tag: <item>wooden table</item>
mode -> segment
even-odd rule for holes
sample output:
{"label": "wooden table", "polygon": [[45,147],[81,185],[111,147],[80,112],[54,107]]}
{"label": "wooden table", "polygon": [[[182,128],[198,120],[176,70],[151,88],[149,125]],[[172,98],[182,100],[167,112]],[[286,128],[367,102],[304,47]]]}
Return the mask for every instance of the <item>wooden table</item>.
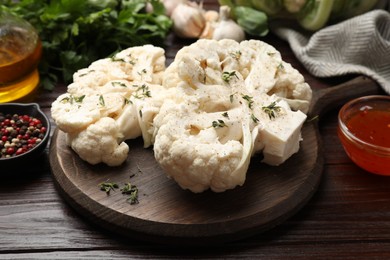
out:
{"label": "wooden table", "polygon": [[[48,151],[32,165],[23,165],[17,169],[12,169],[13,175],[1,179],[0,186],[0,259],[32,259],[36,258],[55,259],[73,258],[112,259],[149,258],[153,259],[192,258],[202,258],[295,259],[310,258],[335,259],[390,259],[390,178],[372,175],[357,167],[345,154],[336,133],[338,107],[330,110],[320,117],[319,126],[323,143],[325,164],[321,184],[311,200],[296,214],[282,224],[268,231],[240,241],[201,249],[197,248],[161,245],[120,237],[92,224],[68,205],[58,193],[51,174],[48,157]],[[273,45],[282,52],[283,58],[299,70],[314,89],[326,88],[346,80],[345,78],[329,79],[319,79],[310,75],[294,57],[287,43],[271,35],[263,39]],[[60,85],[52,92],[41,92],[34,101],[39,103],[44,112],[50,116],[50,106],[54,99],[60,94],[66,91],[66,86]],[[171,36],[166,40],[170,47],[167,53],[170,61],[181,44],[190,44]],[[216,8],[215,1],[205,1],[206,8]],[[2,175],[6,169],[0,169]]]}

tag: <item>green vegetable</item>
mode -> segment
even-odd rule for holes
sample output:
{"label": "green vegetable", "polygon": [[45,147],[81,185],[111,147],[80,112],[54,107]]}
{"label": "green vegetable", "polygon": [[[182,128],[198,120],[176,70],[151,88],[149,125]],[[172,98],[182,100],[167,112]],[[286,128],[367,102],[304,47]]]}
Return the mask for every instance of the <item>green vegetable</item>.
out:
{"label": "green vegetable", "polygon": [[327,22],[330,16],[332,9],[334,0],[324,0],[320,1],[316,0],[308,0],[308,1],[301,11],[298,14],[298,21],[302,27],[308,30],[314,31],[319,29],[323,27]]}
{"label": "green vegetable", "polygon": [[[52,89],[59,79],[67,83],[71,82],[73,73],[79,69],[86,67],[92,62],[98,59],[110,56],[125,48],[150,43],[156,45],[161,45],[171,28],[173,22],[165,14],[164,5],[158,0],[29,0],[1,0],[0,11],[8,11],[20,16],[30,22],[38,31],[43,47],[43,54],[39,69],[41,76],[41,84],[47,89]],[[151,4],[153,12],[147,13],[146,8],[147,4]]]}
{"label": "green vegetable", "polygon": [[337,22],[361,14],[370,10],[377,4],[378,0],[308,0],[304,1],[286,0],[219,0],[220,5],[228,5],[232,11],[232,18],[243,28],[245,32],[255,36],[265,36],[268,32],[268,24],[277,19],[295,19],[305,29],[309,31],[315,31],[320,29],[330,22]]}
{"label": "green vegetable", "polygon": [[235,15],[237,23],[244,29],[244,31],[252,35],[260,36],[264,36],[269,33],[268,32],[268,20],[267,15],[263,12],[254,9],[249,7],[240,6],[233,8],[233,11]]}
{"label": "green vegetable", "polygon": [[255,9],[260,10],[264,12],[269,15],[274,15],[278,13],[283,7],[283,1],[281,0],[252,0],[252,5]]}

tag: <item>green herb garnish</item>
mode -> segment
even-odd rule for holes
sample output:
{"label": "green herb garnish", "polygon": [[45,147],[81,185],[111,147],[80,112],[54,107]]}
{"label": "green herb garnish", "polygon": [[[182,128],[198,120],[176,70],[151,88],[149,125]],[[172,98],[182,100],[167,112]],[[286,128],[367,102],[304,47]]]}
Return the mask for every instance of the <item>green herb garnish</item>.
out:
{"label": "green herb garnish", "polygon": [[122,194],[129,195],[128,199],[127,200],[131,205],[139,203],[138,198],[138,188],[130,183],[126,183],[124,187],[121,190]]}
{"label": "green herb garnish", "polygon": [[240,50],[236,51],[233,51],[228,54],[233,58],[237,60],[241,57],[242,54]]}
{"label": "green herb garnish", "polygon": [[60,100],[61,103],[68,103],[73,104],[74,102],[78,103],[82,103],[82,102],[85,97],[85,95],[79,96],[75,96],[71,95],[68,97],[66,97]]}
{"label": "green herb garnish", "polygon": [[114,191],[115,189],[119,188],[118,184],[109,182],[102,182],[104,183],[100,183],[99,186],[100,190],[105,191],[108,196],[110,193],[110,191]]}
{"label": "green herb garnish", "polygon": [[115,82],[111,82],[111,84],[113,87],[117,87],[117,86],[126,88],[128,86],[126,84],[122,82],[118,82],[114,81]]}
{"label": "green herb garnish", "polygon": [[214,121],[212,123],[212,127],[217,128],[225,127],[227,126],[224,121],[219,119],[220,120]]}
{"label": "green herb garnish", "polygon": [[105,101],[103,95],[100,95],[99,98],[99,103],[103,108],[105,105]]}
{"label": "green herb garnish", "polygon": [[251,110],[252,109],[254,101],[253,102],[253,97],[247,95],[243,95],[242,98],[248,102],[248,106]]}
{"label": "green herb garnish", "polygon": [[258,123],[259,121],[259,119],[253,114],[251,114],[251,119],[252,119],[254,123]]}
{"label": "green herb garnish", "polygon": [[226,71],[222,73],[222,78],[225,82],[229,83],[231,79],[231,78],[235,76],[238,80],[238,77],[236,73],[236,71],[226,72]]}
{"label": "green herb garnish", "polygon": [[276,114],[280,112],[281,108],[280,106],[277,106],[275,101],[273,102],[269,105],[267,106],[263,106],[262,109],[267,115],[268,113],[269,118],[271,119],[276,117]]}
{"label": "green herb garnish", "polygon": [[134,97],[138,99],[143,99],[147,97],[151,97],[151,91],[149,90],[149,86],[148,86],[144,84],[140,86],[136,85],[132,85],[135,87],[137,87],[137,90],[135,92]]}

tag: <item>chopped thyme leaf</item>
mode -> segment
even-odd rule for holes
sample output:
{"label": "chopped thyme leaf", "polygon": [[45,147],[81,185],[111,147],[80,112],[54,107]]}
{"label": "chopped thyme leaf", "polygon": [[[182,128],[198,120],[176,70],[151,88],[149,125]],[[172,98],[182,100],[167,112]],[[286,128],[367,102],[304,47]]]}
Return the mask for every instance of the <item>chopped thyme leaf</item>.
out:
{"label": "chopped thyme leaf", "polygon": [[233,103],[234,99],[234,94],[231,94],[229,97],[231,103]]}
{"label": "chopped thyme leaf", "polygon": [[79,96],[79,97],[71,95],[68,97],[66,97],[60,100],[61,103],[68,103],[73,104],[74,102],[78,103],[82,103],[82,102],[85,97],[85,95]]}
{"label": "chopped thyme leaf", "polygon": [[135,93],[134,97],[138,99],[142,99],[147,97],[151,97],[151,91],[150,91],[148,86],[145,84],[141,85],[143,86],[134,85],[132,86],[137,87],[137,89]]}
{"label": "chopped thyme leaf", "polygon": [[116,56],[112,56],[114,57],[111,57],[111,61],[116,62],[124,62],[126,61],[122,58],[117,58]]}
{"label": "chopped thyme leaf", "polygon": [[95,70],[90,70],[85,73],[79,75],[79,77],[83,77],[87,75],[92,72],[95,72]]}
{"label": "chopped thyme leaf", "polygon": [[212,127],[217,128],[225,127],[227,126],[224,121],[219,119],[220,120],[214,121],[212,123]]}
{"label": "chopped thyme leaf", "polygon": [[253,102],[253,97],[247,95],[243,95],[242,98],[246,100],[248,102],[248,106],[251,110],[252,109],[254,101]]}
{"label": "chopped thyme leaf", "polygon": [[139,110],[139,115],[142,119],[143,113],[142,115],[142,110]]}
{"label": "chopped thyme leaf", "polygon": [[275,101],[273,102],[269,105],[267,106],[263,106],[262,109],[267,115],[268,113],[269,118],[271,119],[276,117],[276,114],[274,113],[279,113],[281,109],[281,107],[280,106],[276,106],[276,102]]}
{"label": "chopped thyme leaf", "polygon": [[132,101],[129,99],[125,97],[124,98],[124,105],[131,104],[132,104]]}
{"label": "chopped thyme leaf", "polygon": [[100,95],[99,98],[99,104],[104,107],[105,105],[105,101],[103,95]]}
{"label": "chopped thyme leaf", "polygon": [[221,115],[227,118],[229,118],[228,112],[225,112]]}
{"label": "chopped thyme leaf", "polygon": [[76,97],[75,95],[74,100],[74,101],[78,103],[82,103],[82,102],[85,97],[85,95],[81,95],[83,96]]}
{"label": "chopped thyme leaf", "polygon": [[138,188],[130,183],[126,183],[124,187],[121,190],[122,194],[129,195],[128,199],[126,200],[131,204],[135,204],[139,203],[138,200]]}
{"label": "chopped thyme leaf", "polygon": [[258,123],[259,121],[259,119],[253,114],[251,114],[251,119],[252,119],[254,123]]}
{"label": "chopped thyme leaf", "polygon": [[281,62],[277,67],[278,70],[283,70],[284,68],[284,66]]}
{"label": "chopped thyme leaf", "polygon": [[105,191],[108,196],[111,190],[113,191],[120,186],[117,185],[119,184],[107,182],[102,182],[104,183],[100,183],[99,186],[100,190]]}
{"label": "chopped thyme leaf", "polygon": [[233,58],[237,60],[241,57],[242,54],[240,50],[236,51],[233,51],[228,54]]}
{"label": "chopped thyme leaf", "polygon": [[225,82],[229,83],[229,82],[234,75],[238,80],[238,77],[236,73],[236,71],[234,71],[228,72],[226,71],[222,73],[222,78]]}
{"label": "chopped thyme leaf", "polygon": [[120,86],[121,87],[126,87],[128,86],[124,83],[122,82],[118,82],[114,81],[116,82],[111,82],[111,85],[114,87]]}
{"label": "chopped thyme leaf", "polygon": [[147,73],[147,70],[145,69],[143,69],[139,72],[137,73],[140,75]]}

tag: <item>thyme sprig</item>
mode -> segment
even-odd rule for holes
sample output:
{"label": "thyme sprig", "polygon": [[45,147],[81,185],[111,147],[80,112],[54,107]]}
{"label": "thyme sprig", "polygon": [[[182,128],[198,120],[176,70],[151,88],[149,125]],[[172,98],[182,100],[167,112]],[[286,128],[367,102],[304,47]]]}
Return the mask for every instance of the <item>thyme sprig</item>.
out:
{"label": "thyme sprig", "polygon": [[276,105],[276,103],[274,100],[270,105],[266,106],[263,106],[262,109],[269,117],[271,119],[276,118],[276,115],[281,112],[281,107]]}

